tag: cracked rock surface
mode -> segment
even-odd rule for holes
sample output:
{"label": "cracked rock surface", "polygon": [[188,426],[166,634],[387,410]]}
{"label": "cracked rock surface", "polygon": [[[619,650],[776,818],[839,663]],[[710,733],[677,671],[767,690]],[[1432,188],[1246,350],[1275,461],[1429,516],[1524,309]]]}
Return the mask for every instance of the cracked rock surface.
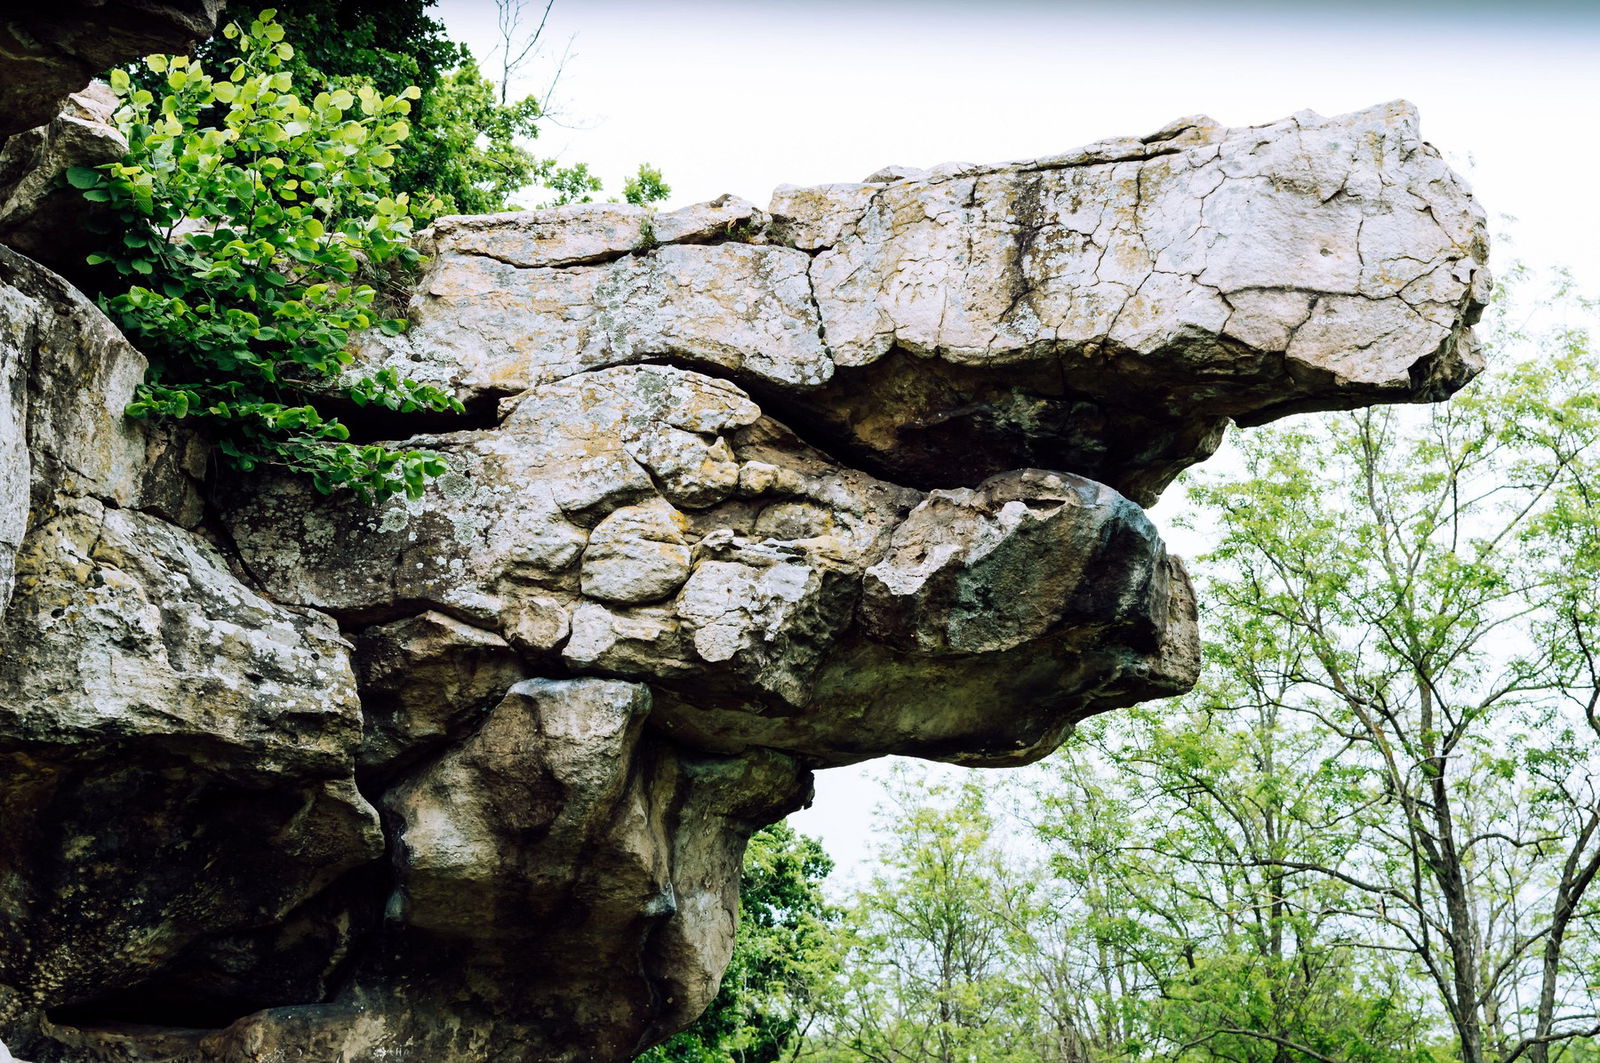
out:
{"label": "cracked rock surface", "polygon": [[1481,367],[1470,330],[1488,294],[1483,213],[1419,131],[1414,108],[1399,101],[1331,119],[1306,112],[1267,126],[1228,130],[1203,117],[1181,120],[1148,137],[1107,140],[1070,153],[999,166],[949,164],[926,172],[894,168],[858,184],[778,189],[767,212],[732,198],[652,219],[646,209],[613,205],[440,221],[428,241],[434,257],[411,305],[412,331],[393,341],[373,340],[366,358],[453,386],[468,401],[518,392],[606,366],[660,360],[737,381],[779,418],[859,467],[916,487],[970,486],[994,473],[1032,465],[1089,475],[1148,505],[1182,468],[1212,452],[1229,420],[1253,425],[1291,411],[1445,397]]}
{"label": "cracked rock surface", "polygon": [[[1331,119],[1308,113],[1250,130],[1189,118],[1156,133],[1017,164],[884,170],[857,184],[780,189],[767,210],[732,197],[665,214],[610,204],[439,221],[419,238],[431,258],[410,302],[410,332],[357,338],[358,360],[453,387],[470,413],[403,442],[443,453],[450,468],[421,499],[364,507],[272,475],[208,483],[204,447],[119,417],[144,359],[65,281],[0,248],[0,622],[11,651],[0,667],[0,1038],[33,1063],[620,1062],[690,1022],[713,996],[733,944],[740,858],[749,833],[809,800],[811,770],[897,752],[970,765],[1019,764],[1046,754],[1085,716],[1188,689],[1200,667],[1196,607],[1187,577],[1141,509],[1234,422],[1249,425],[1299,410],[1445,398],[1479,367],[1470,329],[1489,291],[1482,214],[1399,103]],[[363,426],[376,437],[409,430],[396,420]]]}

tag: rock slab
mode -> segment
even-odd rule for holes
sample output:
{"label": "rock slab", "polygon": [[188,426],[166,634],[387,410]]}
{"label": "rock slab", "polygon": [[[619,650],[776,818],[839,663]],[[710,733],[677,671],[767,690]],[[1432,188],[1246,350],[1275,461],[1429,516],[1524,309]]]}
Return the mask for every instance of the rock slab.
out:
{"label": "rock slab", "polygon": [[1148,137],[1111,139],[1068,153],[999,166],[947,165],[928,171],[891,170],[858,184],[778,189],[767,212],[733,199],[653,218],[644,207],[610,206],[439,221],[426,240],[434,259],[409,308],[414,327],[401,339],[369,343],[365,358],[453,387],[466,400],[511,394],[611,365],[662,361],[739,382],[784,422],[858,467],[918,488],[970,486],[995,473],[1028,466],[1068,470],[1103,482],[1148,505],[1182,468],[1212,453],[1229,421],[1250,425],[1293,411],[1444,398],[1482,367],[1470,332],[1489,294],[1484,216],[1463,184],[1421,138],[1415,108],[1398,101],[1330,119],[1308,111],[1262,127],[1227,129],[1203,117],[1181,120]]}

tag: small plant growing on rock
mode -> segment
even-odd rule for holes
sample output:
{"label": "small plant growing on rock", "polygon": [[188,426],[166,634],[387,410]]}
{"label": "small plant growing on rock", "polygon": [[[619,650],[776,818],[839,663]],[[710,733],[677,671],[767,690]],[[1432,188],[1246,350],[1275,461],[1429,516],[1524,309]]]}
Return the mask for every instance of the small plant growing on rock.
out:
{"label": "small plant growing on rock", "polygon": [[294,55],[269,8],[245,26],[230,24],[222,32],[241,46],[226,75],[213,75],[185,57],[149,56],[144,63],[166,86],[161,96],[134,85],[125,70],[112,71],[111,86],[124,102],[116,118],[130,145],[124,160],[94,169],[73,168],[67,178],[92,201],[108,204],[121,220],[115,245],[89,258],[110,265],[132,286],[101,298],[101,305],[152,357],[152,371],[126,412],[132,417],[195,421],[215,441],[220,454],[240,470],[275,467],[306,475],[325,494],[344,487],[371,501],[403,492],[414,498],[445,466],[435,453],[352,443],[347,427],[318,407],[342,395],[355,404],[400,412],[462,410],[452,395],[385,370],[353,381],[345,377],[350,335],[375,324],[391,334],[404,330],[404,320],[377,320],[373,280],[418,264],[411,242],[413,224],[435,206],[390,193],[388,171],[409,129],[407,118],[416,88],[390,97],[359,84],[299,99],[284,63]]}

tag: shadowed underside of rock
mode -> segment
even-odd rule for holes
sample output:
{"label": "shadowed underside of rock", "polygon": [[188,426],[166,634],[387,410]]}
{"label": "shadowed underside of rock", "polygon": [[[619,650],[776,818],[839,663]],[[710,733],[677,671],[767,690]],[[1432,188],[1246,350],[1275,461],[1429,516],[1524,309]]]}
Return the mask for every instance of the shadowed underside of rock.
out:
{"label": "shadowed underside of rock", "polygon": [[[748,833],[807,799],[810,769],[897,752],[981,766],[1020,763],[1048,753],[1082,717],[1187,689],[1199,670],[1196,610],[1188,579],[1142,511],[1181,468],[1209,454],[1229,421],[1252,424],[1297,410],[1444,398],[1478,368],[1470,330],[1488,290],[1482,215],[1399,103],[1329,120],[1308,113],[1260,128],[1225,130],[1204,119],[1023,164],[886,171],[858,184],[780,189],[767,212],[731,197],[668,214],[610,205],[436,222],[404,337],[361,339],[359,359],[452,386],[475,413],[454,430],[407,440],[442,452],[451,468],[422,499],[362,508],[274,477],[217,486],[204,513],[192,481],[205,467],[182,441],[129,430],[116,414],[143,361],[69,286],[8,251],[0,255],[0,605],[12,655],[0,667],[0,855],[28,886],[0,893],[0,1033],[37,1063],[101,1057],[132,1061],[621,1060],[688,1023],[712,997],[732,946],[740,856]],[[87,381],[76,403],[50,380]]]}
{"label": "shadowed underside of rock", "polygon": [[56,0],[50,3],[25,2],[9,5],[0,18],[0,138],[51,122],[68,94],[81,91],[97,75],[147,53],[185,52],[213,33],[225,0]]}

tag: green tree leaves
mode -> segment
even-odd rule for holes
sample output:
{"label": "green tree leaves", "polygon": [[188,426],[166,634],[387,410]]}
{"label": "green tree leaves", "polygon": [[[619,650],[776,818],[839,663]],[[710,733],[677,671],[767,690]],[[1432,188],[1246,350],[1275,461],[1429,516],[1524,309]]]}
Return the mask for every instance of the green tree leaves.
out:
{"label": "green tree leaves", "polygon": [[[398,145],[409,136],[408,114],[417,89],[386,97],[367,84],[317,93],[309,102],[296,95],[287,62],[295,55],[269,8],[247,25],[229,24],[223,34],[240,48],[222,75],[181,56],[150,56],[144,69],[164,76],[160,96],[125,76],[112,78],[123,104],[116,117],[131,146],[125,159],[96,170],[74,169],[67,179],[90,199],[112,204],[120,221],[118,242],[89,260],[108,264],[130,285],[121,293],[102,297],[102,306],[153,358],[153,369],[128,408],[129,416],[188,419],[217,440],[219,453],[242,470],[273,466],[306,475],[324,493],[346,488],[369,500],[403,492],[415,497],[443,465],[434,454],[352,444],[347,428],[318,408],[334,397],[401,412],[461,410],[459,402],[436,387],[403,379],[392,372],[345,380],[350,335],[377,323],[373,280],[418,263],[410,242],[414,220],[436,207],[390,191],[388,175]],[[386,332],[404,328],[400,321],[387,321]]]}
{"label": "green tree leaves", "polygon": [[[847,908],[840,972],[798,1060],[1240,1063],[1587,1063],[1600,1039],[1600,467],[1600,379],[1591,344],[1600,306],[1561,289],[1510,316],[1503,295],[1486,330],[1496,367],[1450,403],[1319,416],[1249,433],[1237,448],[1242,468],[1202,478],[1190,498],[1218,545],[1196,565],[1208,645],[1205,677],[1192,695],[1092,719],[1052,760],[1021,772],[1031,790],[976,783],[944,788],[904,773],[893,788],[881,871]],[[1018,813],[1004,825],[1001,798],[1009,791]]]}

